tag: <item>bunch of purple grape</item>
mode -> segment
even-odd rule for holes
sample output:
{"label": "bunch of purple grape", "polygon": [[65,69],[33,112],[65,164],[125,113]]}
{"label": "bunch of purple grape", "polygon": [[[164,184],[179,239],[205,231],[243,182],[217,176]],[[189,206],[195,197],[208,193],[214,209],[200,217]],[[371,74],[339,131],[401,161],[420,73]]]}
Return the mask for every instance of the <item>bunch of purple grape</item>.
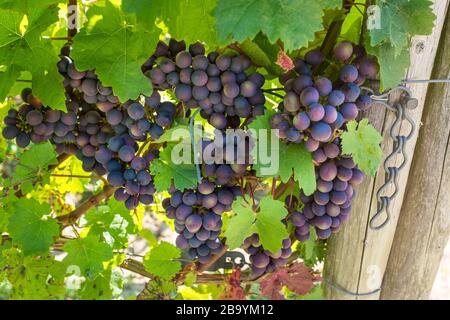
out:
{"label": "bunch of purple grape", "polygon": [[197,185],[197,189],[181,191],[173,189],[171,191],[171,197],[164,199],[163,206],[169,218],[175,220],[175,230],[179,234],[176,240],[176,245],[181,249],[186,250],[189,258],[192,259],[198,258],[200,263],[206,263],[211,260],[212,255],[222,251],[223,245],[219,237],[222,226],[221,214],[231,210],[232,203],[241,192],[238,187],[217,187],[214,183],[205,179]]}
{"label": "bunch of purple grape", "polygon": [[176,105],[169,101],[162,102],[159,92],[155,90],[150,97],[145,97],[145,105],[148,106],[153,113],[154,118],[154,122],[149,130],[150,135],[155,139],[159,138],[163,133],[165,128],[170,127],[173,123],[175,115],[177,111]]}
{"label": "bunch of purple grape", "polygon": [[61,58],[57,65],[59,72],[64,76],[64,87],[75,89],[82,93],[83,100],[91,104],[115,104],[119,103],[119,99],[114,95],[111,87],[104,87],[98,79],[97,75],[92,71],[78,71],[73,60],[69,57],[70,47],[65,46],[62,51]]}
{"label": "bunch of purple grape", "polygon": [[111,185],[118,188],[115,192],[114,196],[117,201],[125,202],[125,206],[130,210],[134,210],[138,205],[140,203],[147,205],[152,203],[155,190],[153,179],[149,171],[149,167],[152,160],[158,156],[158,150],[149,150],[143,157],[135,156],[135,152],[129,153],[131,161],[128,162],[123,160],[125,150],[130,145],[126,145],[125,136],[122,140],[123,144],[119,149],[119,155],[120,159],[112,159],[107,162],[106,166],[108,170],[108,180]]}
{"label": "bunch of purple grape", "polygon": [[76,147],[79,149],[74,153],[78,159],[82,161],[83,170],[90,172],[94,172],[99,175],[104,175],[106,172],[105,164],[112,156],[112,154],[108,152],[106,147],[108,142],[114,134],[114,132],[111,126],[107,124],[105,113],[100,111],[95,105],[86,103],[84,102],[82,105],[78,115],[79,118],[77,135],[75,139]]}
{"label": "bunch of purple grape", "polygon": [[269,273],[275,271],[279,267],[284,265],[287,263],[287,259],[291,256],[292,252],[291,245],[291,240],[288,238],[282,241],[282,249],[275,253],[269,251],[264,249],[257,234],[254,234],[247,239],[246,238],[242,247],[244,249],[249,253],[252,270],[252,275],[255,277],[259,277],[265,273]]}
{"label": "bunch of purple grape", "polygon": [[75,137],[77,118],[77,114],[79,107],[79,101],[75,100],[66,100],[67,112],[51,109],[48,107],[44,107],[38,99],[32,95],[31,89],[27,88],[22,91],[21,97],[25,103],[20,106],[18,110],[10,109],[7,115],[4,119],[5,127],[3,130],[3,135],[6,139],[11,140],[16,139],[16,143],[19,147],[24,148],[28,146],[30,142],[37,143],[45,142],[50,140],[57,145],[57,150],[60,154],[64,152],[73,153],[77,150],[73,145],[75,142]]}
{"label": "bunch of purple grape", "polygon": [[345,123],[357,118],[359,110],[366,110],[371,104],[371,97],[362,93],[360,87],[365,82],[366,78],[374,78],[378,72],[378,65],[374,60],[368,57],[357,47],[348,42],[340,42],[335,49],[335,56],[339,63],[344,63],[338,74],[338,78],[334,83],[329,79],[323,76],[313,77],[312,69],[317,67],[323,62],[324,58],[320,51],[314,50],[305,55],[305,60],[300,59],[295,62],[295,73],[289,73],[279,78],[284,85],[286,93],[283,101],[280,105],[280,112],[271,117],[271,125],[273,129],[278,129],[280,139],[295,143],[305,142],[305,146],[308,151],[313,152],[319,148],[320,143],[326,143],[334,139],[335,130],[342,128]]}
{"label": "bunch of purple grape", "polygon": [[255,73],[247,75],[245,71],[251,66],[251,61],[246,57],[242,55],[237,56],[221,55],[214,51],[205,56],[205,49],[201,43],[192,44],[186,52],[186,43],[173,41],[167,45],[160,43],[155,53],[145,65],[145,73],[151,80],[155,88],[162,90],[172,88],[176,97],[189,108],[201,107],[201,116],[208,120],[211,125],[220,130],[228,128],[239,128],[242,119],[249,119],[264,113],[265,97],[261,89],[265,80],[261,74]]}
{"label": "bunch of purple grape", "polygon": [[355,195],[354,187],[360,184],[364,178],[364,174],[359,170],[351,157],[338,157],[340,158],[327,159],[316,168],[317,182],[317,189],[312,196],[306,196],[302,193],[300,198],[304,206],[301,211],[293,211],[290,217],[291,223],[296,227],[295,236],[300,241],[306,241],[309,237],[309,229],[310,225],[315,227],[318,238],[323,239],[329,238],[333,232],[338,232],[342,223],[348,220],[351,209],[351,204],[352,200]]}
{"label": "bunch of purple grape", "polygon": [[242,178],[249,172],[248,170],[250,163],[250,152],[253,145],[251,141],[247,140],[244,141],[244,137],[238,134],[234,135],[226,135],[216,129],[214,140],[204,140],[202,144],[202,154],[210,153],[213,158],[208,164],[207,160],[203,165],[203,174],[218,185],[232,186],[236,185],[237,178]]}
{"label": "bunch of purple grape", "polygon": [[2,132],[3,137],[8,140],[16,139],[16,143],[19,147],[24,148],[28,146],[31,142],[35,143],[44,142],[50,140],[53,134],[53,126],[44,119],[47,108],[34,106],[29,104],[23,104],[18,110],[10,109],[4,119],[5,126]]}

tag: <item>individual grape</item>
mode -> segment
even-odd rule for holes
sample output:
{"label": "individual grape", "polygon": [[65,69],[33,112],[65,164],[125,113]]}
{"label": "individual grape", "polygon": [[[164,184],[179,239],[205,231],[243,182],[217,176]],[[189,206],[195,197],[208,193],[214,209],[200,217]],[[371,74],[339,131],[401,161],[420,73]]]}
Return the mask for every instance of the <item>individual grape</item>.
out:
{"label": "individual grape", "polygon": [[340,107],[340,112],[344,118],[344,119],[348,121],[356,119],[356,118],[358,114],[358,109],[355,103],[347,102]]}
{"label": "individual grape", "polygon": [[379,67],[377,63],[373,60],[367,57],[361,60],[359,64],[359,72],[360,72],[362,76],[369,78],[375,78],[379,71]]}
{"label": "individual grape", "polygon": [[182,235],[178,235],[175,241],[176,246],[179,248],[184,250],[189,248],[190,244],[186,238]]}
{"label": "individual grape", "polygon": [[328,99],[328,103],[331,105],[336,107],[340,105],[344,102],[345,98],[345,96],[343,92],[339,90],[334,90],[329,94]]}
{"label": "individual grape", "polygon": [[315,151],[319,148],[320,144],[320,142],[312,138],[310,138],[305,141],[305,145],[304,145],[306,150],[310,152],[314,152]]}
{"label": "individual grape", "polygon": [[290,217],[290,220],[293,225],[297,227],[301,227],[302,226],[306,223],[306,219],[304,215],[296,211],[293,211]]}
{"label": "individual grape", "polygon": [[330,216],[326,215],[322,215],[324,216],[318,216],[311,220],[311,224],[313,225],[320,230],[325,230],[330,228],[332,224],[332,220]]}
{"label": "individual grape", "polygon": [[299,97],[293,92],[288,92],[284,98],[284,108],[289,112],[295,112],[299,110],[300,108],[300,104]]}
{"label": "individual grape", "polygon": [[178,84],[175,88],[175,96],[182,101],[186,102],[192,98],[192,92],[190,86],[183,84]]}
{"label": "individual grape", "polygon": [[317,122],[321,120],[322,120],[325,115],[325,110],[323,106],[319,103],[314,103],[309,106],[309,108],[308,115],[311,121]]}
{"label": "individual grape", "polygon": [[202,226],[203,221],[201,216],[196,214],[191,214],[193,215],[188,216],[185,221],[185,225],[188,231],[194,233],[198,232]]}
{"label": "individual grape", "polygon": [[31,110],[33,111],[28,112],[26,116],[26,119],[27,123],[33,126],[35,126],[39,124],[43,121],[44,118],[42,113],[40,111],[36,110]]}
{"label": "individual grape", "polygon": [[123,118],[122,112],[116,109],[113,109],[106,113],[106,119],[109,124],[114,126],[119,124],[122,122]]}
{"label": "individual grape", "polygon": [[364,111],[368,109],[369,109],[372,104],[372,100],[370,96],[368,95],[360,95],[356,101],[356,106],[357,106],[359,110]]}
{"label": "individual grape", "polygon": [[220,130],[226,128],[227,122],[227,120],[225,116],[221,113],[214,113],[210,116],[209,121],[209,123],[214,127]]}
{"label": "individual grape", "polygon": [[334,52],[335,56],[339,61],[343,62],[349,59],[350,59],[353,54],[353,44],[350,42],[346,41],[342,41],[335,47]]}
{"label": "individual grape", "polygon": [[126,192],[124,188],[120,188],[115,191],[114,196],[117,201],[123,202],[127,200],[130,196]]}
{"label": "individual grape", "polygon": [[15,127],[11,126],[7,126],[3,129],[2,133],[4,138],[10,140],[11,140],[17,137],[19,133],[19,130]]}
{"label": "individual grape", "polygon": [[125,162],[130,162],[133,160],[136,150],[130,146],[126,145],[124,145],[119,149],[118,154],[120,159]]}
{"label": "individual grape", "polygon": [[318,141],[324,142],[329,140],[332,134],[332,131],[330,126],[324,122],[317,122],[319,123],[314,123],[311,127],[311,134],[312,138]]}
{"label": "individual grape", "polygon": [[332,82],[327,78],[323,77],[318,77],[314,82],[314,86],[318,91],[320,96],[328,96],[332,90],[333,88]]}
{"label": "individual grape", "polygon": [[252,264],[257,268],[266,268],[270,261],[270,259],[266,254],[262,253],[258,253],[252,257]]}
{"label": "individual grape", "polygon": [[352,82],[354,82],[358,77],[358,70],[355,66],[351,64],[348,64],[343,67],[342,68],[339,75],[340,80],[347,83]]}
{"label": "individual grape", "polygon": [[258,88],[257,84],[251,81],[245,81],[241,83],[240,88],[240,92],[242,96],[246,97],[250,97],[254,96],[257,92]]}
{"label": "individual grape", "polygon": [[205,56],[201,55],[198,55],[194,57],[192,61],[192,68],[195,70],[206,70],[209,64],[208,60]]}
{"label": "individual grape", "polygon": [[224,84],[223,88],[223,92],[225,96],[232,99],[237,97],[239,94],[240,90],[239,86],[235,83],[229,82],[231,83],[228,83]]}
{"label": "individual grape", "polygon": [[336,121],[337,117],[337,111],[335,106],[330,105],[326,105],[324,108],[325,113],[323,119],[322,119],[325,123],[332,124]]}
{"label": "individual grape", "polygon": [[318,238],[321,239],[326,239],[330,237],[331,235],[331,229],[321,230],[322,229],[317,229],[316,232]]}
{"label": "individual grape", "polygon": [[319,93],[317,89],[313,87],[308,87],[304,89],[303,89],[300,95],[300,100],[303,106],[308,106],[313,103],[315,103],[319,101]]}
{"label": "individual grape", "polygon": [[216,59],[215,64],[216,62],[217,67],[222,71],[225,71],[230,67],[231,63],[231,57],[229,56],[223,55],[219,55]]}
{"label": "individual grape", "polygon": [[194,85],[197,86],[204,86],[207,84],[208,80],[208,76],[205,71],[201,70],[196,70],[192,73],[191,78],[191,80]]}
{"label": "individual grape", "polygon": [[337,173],[338,171],[335,163],[333,162],[326,162],[320,166],[319,173],[320,178],[325,181],[332,181],[335,177],[336,179]]}
{"label": "individual grape", "polygon": [[341,91],[344,93],[345,97],[345,102],[355,102],[358,98],[360,95],[361,91],[359,86],[353,83],[346,83],[341,87]]}
{"label": "individual grape", "polygon": [[338,145],[334,143],[332,143],[325,145],[323,148],[325,154],[327,158],[333,159],[337,157],[340,153],[340,149]]}
{"label": "individual grape", "polygon": [[321,192],[326,193],[330,192],[333,188],[333,182],[329,181],[326,181],[319,178],[317,181],[317,190]]}
{"label": "individual grape", "polygon": [[311,122],[309,117],[308,116],[305,112],[299,112],[293,119],[293,124],[296,129],[301,130],[305,130],[309,127]]}
{"label": "individual grape", "polygon": [[122,186],[125,184],[125,180],[121,171],[113,171],[109,173],[107,177],[108,182],[114,187],[117,187]]}
{"label": "individual grape", "polygon": [[322,53],[318,50],[311,50],[313,51],[309,51],[305,56],[305,61],[309,64],[315,66],[321,64],[324,59],[324,57]]}
{"label": "individual grape", "polygon": [[364,173],[358,169],[356,168],[353,169],[352,177],[349,181],[350,184],[354,186],[358,185],[363,182],[364,177]]}

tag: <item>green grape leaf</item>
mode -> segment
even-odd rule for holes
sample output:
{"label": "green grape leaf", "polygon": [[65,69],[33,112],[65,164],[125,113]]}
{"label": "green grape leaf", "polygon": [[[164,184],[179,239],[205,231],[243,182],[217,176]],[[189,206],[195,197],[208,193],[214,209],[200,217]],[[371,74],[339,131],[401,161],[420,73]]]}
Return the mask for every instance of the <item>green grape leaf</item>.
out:
{"label": "green grape leaf", "polygon": [[395,48],[388,43],[386,43],[376,47],[368,47],[367,49],[368,53],[375,55],[377,57],[380,68],[380,79],[381,81],[380,90],[383,91],[387,89],[392,88],[400,84],[403,79],[410,64],[410,53],[408,47],[403,48],[403,50],[398,54],[395,53]]}
{"label": "green grape leaf", "polygon": [[2,276],[10,282],[11,288],[8,298],[12,300],[51,300],[64,299],[65,290],[64,283],[65,269],[62,263],[58,261],[50,254],[37,256],[24,256],[23,252],[14,247],[0,251],[0,270],[2,270],[0,277],[1,282]]}
{"label": "green grape leaf", "polygon": [[57,66],[59,59],[58,55],[51,41],[47,39],[43,39],[41,35],[47,28],[58,20],[58,7],[54,5],[50,7],[37,8],[29,12],[26,16],[20,12],[4,9],[0,9],[0,49],[0,65],[6,66],[6,70],[0,71],[0,101],[3,101],[10,89],[14,85],[14,81],[19,77],[21,71],[29,71],[32,76],[32,84],[33,94],[38,97],[44,104],[56,109],[65,110],[65,98],[63,84],[63,77],[58,73]]}
{"label": "green grape leaf", "polygon": [[313,40],[315,32],[322,29],[322,17],[325,9],[337,7],[341,5],[341,1],[334,0],[330,1],[321,0],[317,1],[297,0],[269,0],[263,1],[249,0],[218,0],[217,6],[214,12],[217,22],[218,36],[221,43],[228,43],[234,41],[242,42],[247,39],[255,36],[261,31],[266,34],[272,44],[279,40],[283,41],[286,50],[290,51],[307,45],[309,41]]}
{"label": "green grape leaf", "polygon": [[59,225],[54,219],[48,216],[51,212],[51,208],[49,204],[41,204],[33,199],[18,199],[13,205],[13,211],[9,219],[8,230],[13,240],[23,251],[25,255],[47,252],[53,242],[55,237],[59,234]]}
{"label": "green grape leaf", "polygon": [[[379,25],[372,25],[369,31],[370,35],[371,45],[374,47],[383,43],[390,43],[395,49],[395,57],[405,48],[409,46],[409,40],[411,35],[426,35],[431,33],[434,25],[435,16],[432,10],[432,1],[424,0],[391,0],[389,1],[380,1],[378,7],[379,13],[373,16],[373,24],[379,23]],[[379,21],[374,20],[379,16]],[[372,22],[370,18],[369,25]]]}
{"label": "green grape leaf", "polygon": [[179,11],[171,11],[173,17],[172,21],[176,23],[168,23],[170,34],[176,39],[182,39],[186,41],[187,44],[199,41],[206,43],[209,47],[214,48],[217,44],[217,37],[215,25],[215,19],[212,12],[215,7],[217,0],[179,0]]}
{"label": "green grape leaf", "polygon": [[44,9],[62,2],[64,1],[59,0],[42,0],[38,1],[32,0],[23,0],[19,1],[15,0],[2,0],[0,3],[0,9],[7,9],[20,12],[26,14],[32,13],[33,11],[40,10]]}
{"label": "green grape leaf", "polygon": [[363,119],[358,123],[354,120],[349,122],[347,125],[347,131],[344,132],[341,137],[342,153],[344,154],[351,155],[358,166],[364,172],[373,176],[375,175],[382,158],[382,150],[380,146],[382,139],[382,137],[378,131],[371,125],[369,123],[368,119]]}
{"label": "green grape leaf", "polygon": [[169,280],[173,278],[181,269],[181,262],[173,260],[181,257],[181,250],[167,242],[160,242],[160,244],[152,249],[145,255],[144,262],[144,266],[146,270],[152,274],[165,280]]}
{"label": "green grape leaf", "polygon": [[67,255],[63,261],[66,266],[75,266],[80,268],[81,275],[87,276],[90,279],[94,279],[96,275],[103,271],[103,263],[113,258],[112,248],[107,244],[99,241],[97,236],[89,235],[87,237],[74,239],[67,242],[63,248]]}
{"label": "green grape leaf", "polygon": [[161,153],[159,158],[151,162],[151,173],[154,177],[155,188],[159,191],[169,190],[173,178],[174,186],[179,190],[182,190],[192,188],[196,186],[198,182],[197,179],[196,166],[192,162],[189,164],[185,163],[175,164],[172,160],[172,151],[175,147],[179,147],[183,150],[191,152],[190,143],[181,143],[174,146],[173,144],[167,145]]}
{"label": "green grape leaf", "polygon": [[287,182],[293,174],[296,181],[298,181],[300,187],[306,195],[312,194],[316,188],[316,182],[314,165],[311,153],[306,150],[302,144],[290,144],[280,143],[280,155],[282,155],[282,161],[280,161],[279,175],[282,181],[283,182]]}
{"label": "green grape leaf", "polygon": [[133,220],[129,210],[126,209],[123,202],[119,202],[112,198],[111,198],[106,205],[102,205],[92,209],[86,213],[85,217],[90,228],[89,230],[89,234],[101,235],[114,249],[123,249],[127,247],[128,243],[128,235],[137,231],[137,228]]}
{"label": "green grape leaf", "polygon": [[72,56],[79,70],[95,69],[98,76],[104,86],[110,86],[114,88],[114,94],[118,96],[121,101],[125,101],[129,99],[135,99],[141,94],[150,95],[152,91],[150,80],[144,76],[141,70],[141,66],[153,51],[158,40],[159,31],[155,28],[147,29],[138,29],[135,25],[135,20],[107,0],[104,7],[95,6],[90,9],[87,14],[88,21],[74,39]]}
{"label": "green grape leaf", "polygon": [[80,289],[79,295],[82,300],[110,300],[113,298],[113,294],[111,286],[111,270],[105,270],[105,271],[96,276],[95,279],[91,280],[88,279],[84,281]]}
{"label": "green grape leaf", "polygon": [[45,143],[32,145],[31,148],[20,155],[15,174],[13,179],[13,183],[18,183],[22,184],[21,187],[27,186],[26,182],[41,180],[43,182],[47,182],[49,178],[48,166],[58,164],[57,156],[54,147],[49,141]]}
{"label": "green grape leaf", "polygon": [[227,230],[225,232],[227,245],[232,249],[240,246],[247,237],[254,233],[258,234],[263,247],[273,253],[282,248],[282,241],[289,236],[285,226],[281,221],[289,213],[281,201],[275,200],[270,196],[266,196],[260,200],[257,212],[253,211],[251,200],[247,197],[239,197],[233,204],[233,211],[236,215],[229,219]]}
{"label": "green grape leaf", "polygon": [[176,25],[176,19],[180,13],[180,0],[127,0],[122,2],[122,9],[129,14],[135,14],[136,18],[136,21],[140,28],[147,29],[155,29],[155,24],[162,20],[167,28]]}
{"label": "green grape leaf", "polygon": [[252,226],[255,220],[255,213],[250,205],[245,202],[248,199],[241,197],[233,202],[232,210],[236,215],[228,220],[228,224],[224,233],[224,235],[226,238],[226,243],[230,249],[239,248],[247,237],[251,236],[253,231]]}

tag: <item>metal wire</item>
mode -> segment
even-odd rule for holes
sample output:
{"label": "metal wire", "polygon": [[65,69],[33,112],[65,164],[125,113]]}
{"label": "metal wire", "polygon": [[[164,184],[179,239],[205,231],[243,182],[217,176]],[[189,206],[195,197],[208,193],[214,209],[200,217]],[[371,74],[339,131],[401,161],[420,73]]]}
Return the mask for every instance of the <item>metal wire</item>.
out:
{"label": "metal wire", "polygon": [[348,290],[341,286],[333,283],[326,279],[324,279],[323,282],[328,286],[340,292],[348,295],[357,297],[360,296],[367,296],[372,295],[381,291],[381,288],[378,288],[368,292],[358,293],[357,291],[356,293]]}

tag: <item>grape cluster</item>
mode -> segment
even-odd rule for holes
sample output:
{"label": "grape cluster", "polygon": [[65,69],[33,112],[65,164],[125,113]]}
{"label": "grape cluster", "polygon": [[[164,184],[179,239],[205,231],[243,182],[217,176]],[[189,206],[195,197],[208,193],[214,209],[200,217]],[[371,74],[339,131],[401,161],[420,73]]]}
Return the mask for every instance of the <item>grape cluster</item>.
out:
{"label": "grape cluster", "polygon": [[329,238],[333,232],[338,232],[342,223],[348,220],[351,209],[351,202],[355,195],[354,187],[360,184],[364,178],[364,174],[359,170],[351,157],[346,156],[326,158],[316,169],[317,181],[317,189],[312,196],[308,196],[301,194],[301,200],[304,205],[301,211],[293,211],[290,217],[291,223],[296,227],[295,234],[296,238],[300,241],[306,241],[309,237],[309,230],[310,226],[315,227],[318,238],[323,239]]}
{"label": "grape cluster", "polygon": [[9,140],[16,139],[16,143],[19,147],[24,148],[28,146],[30,142],[37,143],[45,142],[50,140],[57,145],[57,151],[63,153],[62,149],[68,153],[74,153],[77,149],[72,145],[66,149],[63,143],[68,142],[68,145],[75,143],[75,135],[77,119],[77,114],[79,106],[78,101],[67,100],[66,103],[68,111],[64,112],[58,110],[54,110],[44,106],[37,98],[32,95],[31,89],[27,88],[22,91],[21,97],[25,103],[20,106],[18,110],[10,109],[7,115],[4,119],[5,127],[3,130],[3,136]]}
{"label": "grape cluster", "polygon": [[4,119],[5,126],[2,131],[2,134],[5,139],[11,140],[15,139],[18,146],[25,149],[31,142],[36,143],[48,141],[52,137],[53,131],[52,124],[45,121],[44,116],[47,108],[34,106],[30,104],[23,104],[18,110],[10,109]]}
{"label": "grape cluster", "polygon": [[[114,196],[117,201],[125,202],[125,206],[130,210],[134,210],[138,205],[140,203],[147,205],[153,202],[153,195],[155,192],[155,188],[153,182],[153,178],[149,171],[150,162],[158,156],[158,151],[154,150],[149,150],[143,157],[139,156],[135,156],[135,152],[130,152],[129,155],[132,160],[127,163],[126,161],[115,159],[109,160],[106,166],[109,172],[107,178],[111,185],[118,188],[115,192]],[[125,144],[118,150],[123,150],[122,147],[128,147],[124,138],[122,141]],[[124,155],[119,153],[119,157]]]}
{"label": "grape cluster", "polygon": [[145,105],[149,107],[151,111],[154,118],[154,122],[148,130],[153,139],[158,139],[162,135],[165,129],[173,124],[174,118],[177,111],[177,108],[175,104],[169,101],[161,102],[161,97],[159,92],[155,90],[150,97],[145,97]]}
{"label": "grape cluster", "polygon": [[[249,75],[245,72],[251,65],[251,61],[243,55],[236,56],[222,55],[214,51],[205,56],[205,49],[201,43],[190,44],[188,51],[184,42],[172,42],[168,45],[159,44],[155,54],[148,61],[145,73],[151,80],[155,88],[162,90],[172,88],[176,97],[189,108],[200,107],[201,116],[209,121],[211,125],[220,130],[228,128],[239,128],[242,119],[249,119],[264,113],[265,97],[261,89],[265,80],[261,74],[253,73]],[[156,62],[155,66],[150,65]]]}
{"label": "grape cluster", "polygon": [[62,51],[61,58],[57,65],[59,72],[64,76],[64,86],[69,89],[75,89],[82,93],[82,99],[86,102],[92,104],[98,104],[99,106],[119,103],[119,99],[114,95],[111,87],[104,87],[98,79],[97,75],[92,71],[78,71],[73,60],[69,57],[70,47],[64,47]]}
{"label": "grape cluster", "polygon": [[298,59],[295,63],[295,73],[289,73],[279,78],[285,87],[286,94],[280,106],[281,111],[271,117],[271,125],[273,129],[278,129],[279,138],[296,144],[305,142],[305,146],[308,151],[312,152],[318,149],[320,144],[332,141],[335,136],[335,131],[343,127],[346,122],[357,118],[359,110],[366,110],[371,104],[370,96],[362,93],[360,87],[366,79],[376,76],[378,67],[375,61],[354,49],[352,44],[348,42],[342,42],[336,46],[335,53],[336,59],[343,65],[338,73],[338,80],[334,82],[324,76],[312,77],[312,70],[321,64],[324,58],[320,51],[314,50],[306,54],[304,60]]}
{"label": "grape cluster", "polygon": [[[77,150],[75,154],[78,159],[82,161],[82,167],[87,172],[94,172],[99,175],[103,175],[106,173],[106,169],[104,165],[109,157],[113,155],[108,154],[107,158],[104,155],[107,143],[114,133],[112,127],[107,124],[105,113],[100,111],[95,105],[83,102],[79,110],[78,117],[78,129],[76,133],[75,144]],[[66,146],[65,149],[71,148]]]}
{"label": "grape cluster", "polygon": [[184,192],[177,190],[171,190],[171,197],[164,199],[162,204],[169,218],[175,220],[175,230],[179,234],[176,240],[176,245],[181,249],[186,250],[189,258],[192,259],[198,258],[200,263],[206,263],[210,260],[212,255],[222,251],[223,245],[219,237],[222,226],[221,214],[230,210],[233,202],[237,196],[241,194],[239,187],[217,187],[214,183],[205,179],[200,182],[195,190],[185,190]]}
{"label": "grape cluster", "polygon": [[265,273],[269,273],[275,271],[277,267],[282,266],[286,264],[288,259],[292,253],[290,237],[282,241],[282,248],[278,252],[274,253],[264,249],[257,234],[254,234],[246,239],[242,247],[244,249],[249,253],[252,270],[252,275],[255,277],[259,277]]}

